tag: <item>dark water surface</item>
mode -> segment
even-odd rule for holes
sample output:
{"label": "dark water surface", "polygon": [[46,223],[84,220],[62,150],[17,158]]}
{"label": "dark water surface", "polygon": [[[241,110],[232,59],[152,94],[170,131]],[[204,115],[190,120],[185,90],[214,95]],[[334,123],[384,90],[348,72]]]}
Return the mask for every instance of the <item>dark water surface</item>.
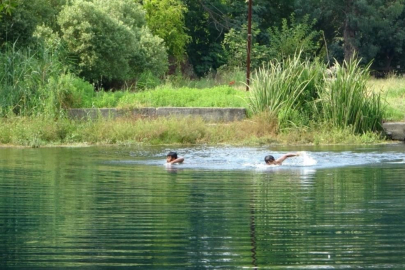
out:
{"label": "dark water surface", "polygon": [[[0,148],[0,269],[76,268],[107,269],[123,268],[154,269],[399,269],[405,269],[405,144],[364,147],[289,148],[186,147],[175,149],[187,159],[183,165],[164,166],[165,154],[171,149],[164,147],[105,147],[22,149]],[[301,151],[301,156],[289,159],[281,166],[263,166],[263,159],[266,154],[280,155],[292,150]]]}

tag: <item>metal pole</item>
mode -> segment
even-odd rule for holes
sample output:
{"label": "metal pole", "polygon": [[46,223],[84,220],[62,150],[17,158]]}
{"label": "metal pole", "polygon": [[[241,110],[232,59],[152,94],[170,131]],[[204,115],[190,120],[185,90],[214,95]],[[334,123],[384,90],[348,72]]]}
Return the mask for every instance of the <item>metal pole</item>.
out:
{"label": "metal pole", "polygon": [[252,39],[251,30],[252,11],[252,1],[254,0],[248,0],[248,28],[247,47],[247,65],[246,82],[247,86],[246,87],[246,91],[249,91],[250,79],[250,64],[251,46]]}

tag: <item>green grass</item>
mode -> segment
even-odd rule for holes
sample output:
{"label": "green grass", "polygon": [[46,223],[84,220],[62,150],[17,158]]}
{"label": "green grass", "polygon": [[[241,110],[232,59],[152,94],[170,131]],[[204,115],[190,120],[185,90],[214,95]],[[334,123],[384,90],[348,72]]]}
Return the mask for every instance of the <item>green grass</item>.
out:
{"label": "green grass", "polygon": [[229,69],[224,67],[202,78],[195,78],[191,79],[181,75],[182,74],[174,75],[170,75],[165,78],[164,82],[163,87],[170,88],[184,88],[182,87],[190,88],[194,88],[201,89],[210,88],[218,86],[230,85],[238,89],[243,90],[247,88],[245,84],[246,80],[246,70],[239,68],[235,68]]}
{"label": "green grass", "polygon": [[98,108],[109,107],[129,108],[146,107],[246,107],[246,103],[245,99],[247,95],[245,91],[235,89],[229,86],[218,86],[206,89],[186,88],[180,88],[176,89],[165,87],[161,87],[154,90],[150,90],[136,93],[127,91],[123,92],[98,92],[91,102],[93,106]]}
{"label": "green grass", "polygon": [[386,106],[384,113],[385,120],[390,121],[405,121],[405,77],[392,76],[386,79],[370,79],[367,84],[370,90],[376,93],[380,93],[382,98],[383,102]]}
{"label": "green grass", "polygon": [[276,132],[277,121],[264,113],[250,119],[228,123],[206,123],[200,118],[181,118],[134,119],[126,118],[91,121],[75,121],[62,118],[56,120],[45,117],[22,117],[0,118],[0,145],[15,145],[31,147],[38,147],[49,145],[89,144],[93,145],[102,144],[118,144],[122,145],[139,144],[153,145],[162,144],[219,144],[223,143],[237,145],[290,144],[367,144],[384,142],[377,133],[369,133],[361,135],[355,135],[348,129],[339,129],[326,124],[314,124],[304,129],[300,128],[285,130],[281,132]]}

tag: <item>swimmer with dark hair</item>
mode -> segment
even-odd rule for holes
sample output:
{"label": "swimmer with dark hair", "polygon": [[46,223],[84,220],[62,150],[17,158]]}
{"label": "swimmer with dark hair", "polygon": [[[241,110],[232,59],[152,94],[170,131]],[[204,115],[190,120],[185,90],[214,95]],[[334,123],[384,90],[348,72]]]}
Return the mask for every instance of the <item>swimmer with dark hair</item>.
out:
{"label": "swimmer with dark hair", "polygon": [[286,154],[276,160],[272,155],[267,155],[264,159],[265,163],[268,165],[282,165],[282,162],[286,160],[287,158],[292,157],[299,156],[299,153],[289,153],[287,154]]}
{"label": "swimmer with dark hair", "polygon": [[167,163],[171,164],[178,163],[182,163],[184,160],[184,158],[180,157],[178,157],[176,152],[169,152],[166,159]]}

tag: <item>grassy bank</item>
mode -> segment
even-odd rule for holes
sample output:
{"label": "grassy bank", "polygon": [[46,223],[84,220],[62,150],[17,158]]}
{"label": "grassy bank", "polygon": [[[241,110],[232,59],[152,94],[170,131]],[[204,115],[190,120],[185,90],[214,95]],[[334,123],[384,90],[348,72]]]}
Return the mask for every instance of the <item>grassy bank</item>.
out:
{"label": "grassy bank", "polygon": [[225,123],[207,123],[198,118],[171,119],[163,118],[150,120],[140,119],[136,120],[127,118],[114,120],[80,121],[74,121],[63,118],[58,120],[38,117],[34,118],[28,117],[0,118],[0,124],[2,128],[0,132],[0,145],[17,145],[31,147],[38,147],[48,145],[73,144],[119,144],[123,145],[136,144],[222,144],[245,145],[276,144],[352,144],[379,143],[383,141],[376,133],[367,133],[360,135],[354,135],[350,129],[339,129],[323,124],[313,124],[306,128],[292,128],[278,132],[277,129],[276,120],[264,115],[259,115],[244,121]]}
{"label": "grassy bank", "polygon": [[203,89],[183,87],[179,88],[173,88],[165,85],[153,90],[149,90],[141,92],[122,91],[112,92],[98,92],[94,94],[94,96],[85,101],[86,107],[107,108],[115,108],[113,107],[124,108],[151,107],[247,107],[246,98],[247,94],[246,91],[238,90],[226,85]]}
{"label": "grassy bank", "polygon": [[[335,72],[331,77],[325,65],[316,61],[304,61],[299,56],[279,62],[270,62],[267,66],[253,72],[250,91],[246,92],[242,82],[243,74],[237,70],[220,73],[195,82],[175,77],[168,77],[163,84],[144,89],[131,88],[120,91],[102,91],[62,67],[62,59],[53,53],[46,50],[33,54],[11,50],[1,56],[5,64],[0,70],[0,145],[21,145],[34,147],[51,144],[130,144],[134,143],[157,144],[215,144],[219,143],[240,144],[302,144],[373,143],[380,142],[381,124],[383,118],[393,120],[403,119],[405,84],[403,78],[391,78],[387,80],[370,80],[368,67],[360,67],[359,60],[335,65]],[[167,106],[174,107],[246,107],[250,117],[244,121],[222,124],[205,123],[200,119],[135,119],[101,120],[87,122],[73,121],[66,118],[66,108],[94,108],[111,107],[126,108]]]}
{"label": "grassy bank", "polygon": [[377,93],[381,93],[382,98],[386,105],[385,112],[385,119],[388,121],[405,121],[405,77],[392,76],[385,79],[373,79],[373,78],[368,81],[368,86],[370,90]]}

